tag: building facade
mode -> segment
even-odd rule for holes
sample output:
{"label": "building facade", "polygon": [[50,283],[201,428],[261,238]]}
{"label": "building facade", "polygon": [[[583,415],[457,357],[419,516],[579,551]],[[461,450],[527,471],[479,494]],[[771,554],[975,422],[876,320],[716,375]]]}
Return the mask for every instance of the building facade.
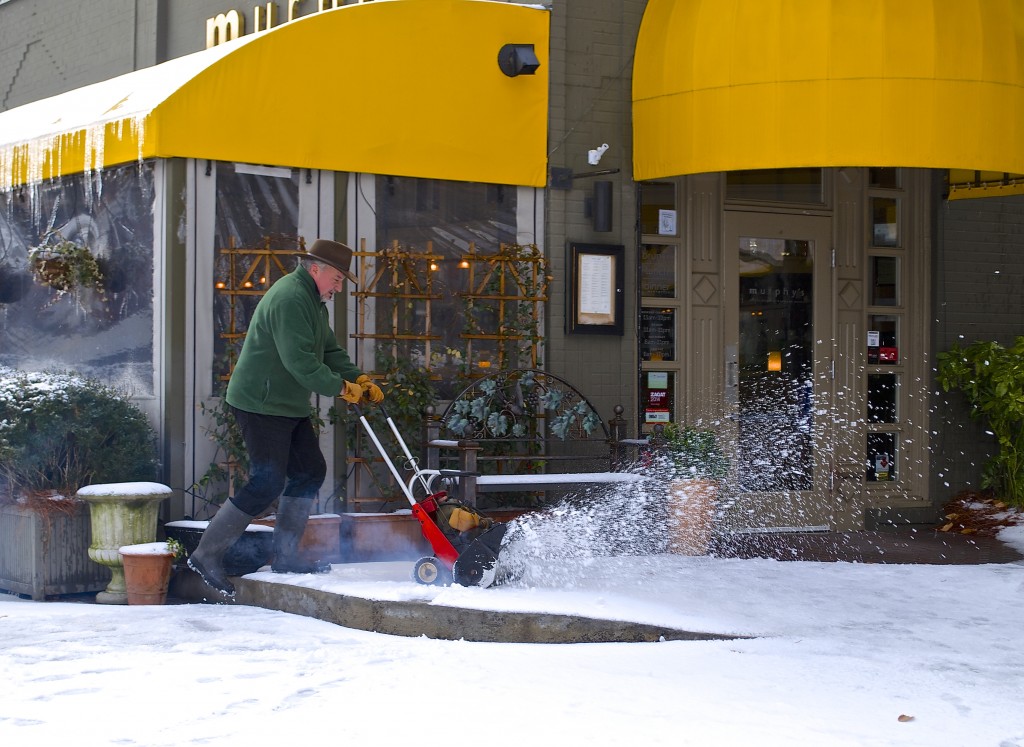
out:
{"label": "building facade", "polygon": [[[1013,31],[1024,4],[967,2],[954,9],[930,0],[867,9],[851,0],[801,4],[691,0],[565,0],[545,7],[466,0],[402,0],[356,3],[304,0],[245,6],[107,0],[78,6],[44,0],[0,2],[0,152],[5,284],[20,288],[29,246],[54,228],[102,239],[121,277],[108,318],[70,298],[46,308],[41,288],[4,303],[3,364],[87,367],[130,387],[159,427],[167,482],[178,489],[194,484],[210,460],[202,406],[216,396],[236,315],[244,319],[252,299],[227,300],[215,287],[236,247],[270,246],[275,237],[333,236],[363,250],[396,244],[438,254],[448,289],[460,287],[458,262],[477,251],[535,244],[546,258],[550,282],[543,311],[542,367],[578,385],[606,419],[620,403],[637,434],[666,421],[701,423],[717,429],[734,459],[727,522],[734,529],[849,529],[888,521],[928,523],[943,500],[976,481],[991,445],[957,398],[936,390],[934,356],[957,341],[1011,340],[1022,333],[1022,201],[1011,175],[1024,170],[1015,128],[1024,78],[1024,40]],[[361,366],[372,371],[380,353],[365,335],[388,326],[385,310],[351,297],[334,308],[336,327]],[[496,62],[504,46],[532,46],[538,68],[509,76]],[[329,486],[345,482],[344,444],[328,430],[329,447],[336,455]],[[457,344],[440,333],[427,362]],[[96,112],[128,73],[128,89]],[[115,123],[110,106],[137,107]],[[190,513],[185,496],[172,511]]]}

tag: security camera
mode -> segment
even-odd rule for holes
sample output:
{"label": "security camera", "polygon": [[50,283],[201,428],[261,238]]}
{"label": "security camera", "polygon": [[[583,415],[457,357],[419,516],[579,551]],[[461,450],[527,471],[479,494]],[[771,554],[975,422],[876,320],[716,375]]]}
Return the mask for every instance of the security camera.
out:
{"label": "security camera", "polygon": [[608,143],[605,143],[596,148],[588,151],[588,161],[590,165],[598,165],[602,157],[609,147]]}

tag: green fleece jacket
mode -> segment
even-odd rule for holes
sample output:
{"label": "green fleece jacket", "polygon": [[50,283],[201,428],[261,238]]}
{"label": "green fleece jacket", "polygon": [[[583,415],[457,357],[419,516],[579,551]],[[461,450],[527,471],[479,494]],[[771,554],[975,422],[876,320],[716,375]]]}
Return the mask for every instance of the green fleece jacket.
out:
{"label": "green fleece jacket", "polygon": [[313,392],[329,398],[341,393],[343,380],[354,381],[361,373],[338,342],[329,324],[328,312],[318,293],[313,277],[300,264],[295,271],[276,281],[260,301],[251,319],[241,352],[227,387],[227,402],[238,409],[260,414],[305,418],[310,412],[310,396]]}

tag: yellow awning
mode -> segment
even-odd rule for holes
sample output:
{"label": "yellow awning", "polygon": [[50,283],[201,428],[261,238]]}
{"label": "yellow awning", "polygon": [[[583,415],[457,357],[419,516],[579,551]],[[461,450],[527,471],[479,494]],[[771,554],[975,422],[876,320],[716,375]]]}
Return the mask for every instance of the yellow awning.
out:
{"label": "yellow awning", "polygon": [[[546,182],[549,12],[539,8],[476,0],[380,0],[325,11],[185,57],[0,113],[0,189],[61,175],[153,157],[185,157],[297,167],[542,187]],[[506,76],[498,66],[498,50],[507,44],[532,44],[540,65],[535,75]]]}
{"label": "yellow awning", "polygon": [[1024,0],[648,0],[638,37],[633,80],[634,176],[637,181],[693,173],[762,168],[869,166],[948,168],[1024,173]]}

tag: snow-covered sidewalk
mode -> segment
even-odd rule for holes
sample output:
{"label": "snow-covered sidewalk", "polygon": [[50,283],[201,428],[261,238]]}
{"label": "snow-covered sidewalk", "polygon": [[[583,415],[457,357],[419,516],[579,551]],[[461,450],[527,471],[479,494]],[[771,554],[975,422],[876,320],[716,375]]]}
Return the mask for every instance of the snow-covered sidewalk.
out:
{"label": "snow-covered sidewalk", "polygon": [[[553,560],[515,585],[484,589],[422,587],[408,580],[409,563],[338,566],[327,576],[260,576],[375,599],[413,599],[468,608],[562,612],[758,637],[731,641],[549,645],[477,643],[400,638],[346,629],[309,618],[240,606],[190,605],[119,607],[74,603],[34,603],[0,595],[0,743],[14,745],[270,745],[295,742],[448,745],[455,741],[483,741],[492,745],[783,745],[1024,747],[1024,644],[1016,625],[1024,616],[1024,563],[959,566],[887,565],[657,556]],[[1012,528],[1000,537],[1024,547],[1024,528]]]}

